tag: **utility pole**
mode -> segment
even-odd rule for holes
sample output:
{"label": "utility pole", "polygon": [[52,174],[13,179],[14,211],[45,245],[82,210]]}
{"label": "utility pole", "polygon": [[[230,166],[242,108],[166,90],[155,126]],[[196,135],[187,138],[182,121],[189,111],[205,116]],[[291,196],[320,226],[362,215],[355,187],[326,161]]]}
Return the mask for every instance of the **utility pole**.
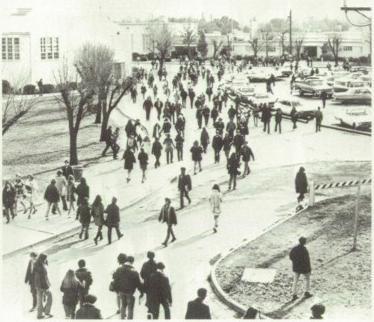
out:
{"label": "utility pole", "polygon": [[289,53],[292,57],[293,48],[292,47],[292,10],[290,10],[289,17]]}

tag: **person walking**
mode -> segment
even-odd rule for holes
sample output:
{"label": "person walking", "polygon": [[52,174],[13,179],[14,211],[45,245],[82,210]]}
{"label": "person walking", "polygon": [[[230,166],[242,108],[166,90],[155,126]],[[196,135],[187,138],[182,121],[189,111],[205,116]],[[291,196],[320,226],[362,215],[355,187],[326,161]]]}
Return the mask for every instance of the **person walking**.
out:
{"label": "person walking", "polygon": [[32,175],[28,175],[27,179],[25,183],[25,192],[26,200],[28,200],[29,204],[29,210],[28,219],[31,219],[31,215],[36,213],[38,211],[37,210],[34,203],[34,196],[36,193],[38,189],[37,183]]}
{"label": "person walking", "polygon": [[161,99],[157,98],[156,102],[154,104],[155,107],[157,112],[157,116],[158,120],[160,120],[163,106],[163,102],[159,100]]}
{"label": "person walking", "polygon": [[189,302],[187,308],[185,319],[199,320],[206,319],[211,319],[211,315],[209,306],[203,303],[207,296],[207,290],[204,288],[199,288],[197,292],[197,298],[194,300]]}
{"label": "person walking", "polygon": [[294,278],[292,287],[293,301],[298,298],[297,293],[297,285],[300,275],[304,275],[306,283],[304,297],[305,299],[312,297],[312,295],[310,292],[310,283],[311,267],[309,253],[305,246],[306,242],[306,237],[299,237],[299,243],[297,246],[293,247],[289,255],[289,257],[292,262],[292,267],[294,274]]}
{"label": "person walking", "polygon": [[165,203],[160,212],[159,218],[159,222],[164,223],[166,223],[167,227],[167,234],[165,240],[165,241],[161,244],[167,247],[170,236],[172,236],[172,238],[171,242],[174,242],[176,239],[173,229],[173,225],[177,225],[177,219],[174,207],[171,206],[171,201],[169,198],[165,198]]}
{"label": "person walking", "polygon": [[62,302],[64,307],[65,315],[65,319],[75,319],[75,315],[76,307],[78,303],[80,289],[82,286],[78,280],[76,279],[75,274],[73,270],[69,269],[66,274],[60,286],[60,290],[63,294]]}
{"label": "person walking", "polygon": [[218,131],[220,135],[223,135],[223,133],[225,126],[224,122],[223,122],[221,117],[219,117],[217,122],[214,123],[214,129],[215,127],[216,131]]}
{"label": "person walking", "polygon": [[321,126],[323,118],[323,115],[321,109],[320,111],[320,107],[318,107],[318,109],[315,114],[316,124],[316,132],[320,132],[321,130]]}
{"label": "person walking", "polygon": [[73,168],[71,166],[68,160],[66,160],[64,161],[64,165],[61,169],[62,173],[66,180],[68,180],[69,176],[72,175],[74,176]]}
{"label": "person walking", "polygon": [[36,262],[37,256],[36,252],[31,252],[30,255],[29,264],[28,262],[25,278],[25,283],[29,285],[32,297],[32,307],[29,311],[29,312],[33,312],[36,308],[37,304],[37,294],[34,281],[34,267]]}
{"label": "person walking", "polygon": [[84,199],[80,205],[78,207],[77,212],[76,219],[80,221],[81,225],[81,231],[78,238],[82,239],[84,233],[85,238],[83,239],[87,240],[89,237],[89,232],[88,234],[89,227],[91,220],[91,210],[88,203],[88,199]]}
{"label": "person walking", "polygon": [[215,124],[219,114],[219,112],[217,107],[213,107],[211,111],[211,116],[213,124],[213,125]]}
{"label": "person walking", "polygon": [[303,208],[300,204],[304,199],[304,196],[306,192],[307,194],[308,184],[307,178],[306,176],[304,167],[300,167],[295,179],[295,183],[296,193],[300,194],[299,195],[297,199],[297,201],[299,204],[299,206],[297,206],[301,209]]}
{"label": "person walking", "polygon": [[75,275],[81,285],[78,296],[79,297],[80,307],[84,303],[84,299],[87,294],[89,293],[89,289],[93,282],[92,275],[90,271],[86,268],[86,263],[84,259],[80,259],[78,262],[78,268],[75,272]]}
{"label": "person walking", "polygon": [[155,138],[155,140],[152,146],[152,152],[151,152],[155,157],[156,161],[155,162],[155,168],[156,168],[160,166],[160,162],[161,152],[163,148],[158,138]]}
{"label": "person walking", "polygon": [[223,141],[222,136],[218,133],[220,132],[216,131],[216,135],[213,137],[212,141],[212,145],[214,152],[214,159],[215,163],[219,163],[220,159],[220,152],[223,146]]}
{"label": "person walking", "polygon": [[234,137],[234,133],[236,129],[236,125],[233,120],[234,119],[230,119],[228,123],[226,125],[226,130],[230,137],[232,138]]}
{"label": "person walking", "polygon": [[15,198],[15,215],[17,215],[18,211],[18,205],[21,204],[24,210],[24,212],[22,213],[26,214],[27,213],[27,209],[25,204],[24,201],[25,197],[25,193],[24,189],[25,189],[23,181],[20,175],[18,174],[17,173],[16,178],[14,185],[15,193],[16,191]]}
{"label": "person walking", "polygon": [[10,221],[10,214],[13,220],[16,215],[14,211],[16,200],[16,192],[10,181],[5,181],[5,182],[2,194],[2,200],[4,211],[5,216],[7,220],[6,223],[8,224]]}
{"label": "person walking", "polygon": [[248,146],[248,142],[246,140],[241,150],[242,159],[244,163],[244,168],[243,177],[250,174],[251,170],[250,171],[249,163],[251,159],[255,162],[255,158],[252,149]]}
{"label": "person walking", "polygon": [[75,190],[78,197],[77,202],[77,206],[78,206],[83,203],[84,198],[85,199],[89,200],[90,192],[90,190],[86,180],[83,176],[80,180],[80,182]]}
{"label": "person walking", "polygon": [[241,149],[245,141],[244,135],[241,134],[240,129],[237,129],[236,132],[236,134],[233,139],[233,144],[235,148],[236,153],[239,155],[241,151]]}
{"label": "person walking", "polygon": [[275,130],[273,131],[277,132],[279,126],[279,132],[281,135],[282,131],[281,127],[282,117],[282,110],[279,108],[278,108],[275,115]]}
{"label": "person walking", "polygon": [[[202,127],[203,113],[203,109],[200,105],[198,108],[197,106],[196,112],[196,116],[198,127],[200,130]],[[198,100],[197,100],[196,103],[200,101]]]}
{"label": "person walking", "polygon": [[124,265],[120,266],[113,275],[113,285],[115,290],[117,290],[121,299],[121,304],[120,315],[121,319],[125,319],[127,316],[127,319],[131,320],[134,318],[134,314],[135,298],[134,294],[137,289],[140,293],[140,297],[144,296],[143,295],[143,286],[140,280],[139,273],[135,270],[133,266],[134,262],[134,257],[128,256]]}
{"label": "person walking", "polygon": [[167,118],[165,118],[164,121],[162,128],[162,131],[160,131],[166,135],[171,133],[170,132],[172,127],[170,120]]}
{"label": "person walking", "polygon": [[270,133],[270,124],[271,116],[271,111],[269,107],[265,104],[263,105],[262,114],[262,120],[264,124],[263,132],[266,132],[266,130],[269,135]]}
{"label": "person walking", "polygon": [[150,120],[150,116],[151,110],[153,106],[152,100],[150,96],[149,95],[145,101],[144,100],[143,107],[146,112],[146,120],[148,121]]}
{"label": "person walking", "polygon": [[208,97],[209,102],[211,102],[211,97],[213,93],[212,87],[210,86],[208,86],[206,90],[206,93]]}
{"label": "person walking", "polygon": [[172,163],[173,163],[173,153],[175,146],[173,140],[170,136],[170,134],[166,134],[166,137],[163,143],[165,147],[166,158],[167,164]]}
{"label": "person walking", "polygon": [[148,313],[151,313],[149,303],[149,283],[151,275],[157,271],[157,265],[154,259],[155,257],[155,253],[151,251],[148,251],[147,254],[148,261],[145,262],[142,266],[140,273],[140,275],[144,282],[143,285],[143,290],[146,295],[146,304],[145,304],[148,309]]}
{"label": "person walking", "polygon": [[208,106],[209,105],[204,105],[202,113],[204,118],[205,125],[207,128],[208,124],[210,115],[210,110]]}
{"label": "person walking", "polygon": [[156,122],[153,128],[153,135],[152,135],[155,140],[157,138],[158,140],[161,136],[161,127],[158,122]]}
{"label": "person walking", "polygon": [[164,273],[165,265],[161,262],[156,264],[157,271],[151,275],[149,282],[149,286],[148,290],[149,296],[149,303],[150,311],[152,315],[153,319],[158,319],[159,315],[160,305],[162,305],[164,310],[164,319],[171,319],[170,308],[172,304],[172,296],[170,283],[168,277]]}
{"label": "person walking", "polygon": [[63,175],[61,170],[57,170],[57,175],[55,179],[56,181],[56,187],[58,190],[63,207],[63,210],[66,211],[68,210],[67,206],[66,197],[66,191],[67,183],[66,179]]}
{"label": "person walking", "polygon": [[144,82],[141,86],[141,93],[144,100],[145,98],[145,94],[147,90],[146,85],[145,87]]}
{"label": "person walking", "polygon": [[44,196],[44,198],[47,202],[47,209],[45,217],[47,221],[49,219],[48,215],[51,208],[52,207],[54,207],[61,216],[61,212],[58,203],[60,199],[59,191],[56,187],[56,180],[52,179],[50,184],[47,187]]}
{"label": "person walking", "polygon": [[181,168],[181,173],[178,178],[178,189],[180,193],[180,209],[183,209],[184,207],[184,197],[186,197],[190,205],[191,201],[191,200],[189,196],[189,191],[191,191],[192,187],[191,181],[191,177],[190,176],[186,174],[186,168],[184,167]]}
{"label": "person walking", "polygon": [[200,137],[200,141],[201,145],[203,148],[203,152],[206,153],[207,153],[207,148],[210,142],[210,140],[208,132],[206,128],[207,127],[203,127]]}
{"label": "person walking", "polygon": [[183,161],[183,151],[184,139],[181,132],[178,132],[178,133],[175,139],[175,144],[177,152],[177,155],[178,161]]}
{"label": "person walking", "polygon": [[124,160],[124,169],[127,170],[128,173],[127,178],[127,183],[129,183],[131,179],[131,173],[133,169],[134,163],[136,163],[136,161],[134,153],[132,150],[133,149],[127,148],[129,149],[126,149],[123,155],[122,160]]}
{"label": "person walking", "polygon": [[112,135],[111,140],[113,155],[113,159],[117,159],[118,157],[118,153],[120,149],[120,147],[117,142],[118,142],[119,136],[119,128],[116,128],[113,134]]}
{"label": "person walking", "polygon": [[139,153],[138,156],[139,164],[142,171],[142,181],[141,181],[143,184],[146,178],[146,173],[148,162],[148,155],[144,150],[144,148],[141,148]]}
{"label": "person walking", "polygon": [[97,195],[91,207],[91,214],[94,220],[95,225],[98,227],[96,235],[94,239],[95,245],[99,244],[98,243],[98,239],[100,238],[100,242],[103,238],[102,229],[105,221],[104,218],[104,207],[102,201],[101,195]]}
{"label": "person walking", "polygon": [[120,221],[119,208],[116,203],[117,203],[117,198],[113,196],[112,200],[112,204],[108,205],[105,211],[107,215],[106,219],[105,221],[108,228],[108,244],[111,244],[112,240],[112,229],[114,228],[116,231],[118,239],[122,238],[123,236],[124,235],[120,232],[119,225]]}
{"label": "person walking", "polygon": [[106,145],[103,151],[102,152],[102,156],[105,157],[107,150],[113,146],[112,143],[112,135],[113,135],[112,131],[112,127],[110,126],[105,130],[104,135],[104,141]]}
{"label": "person walking", "polygon": [[298,116],[295,106],[293,106],[290,114],[291,116],[291,120],[293,124],[293,129],[294,131],[297,127],[296,123],[297,123]]}
{"label": "person walking", "polygon": [[192,155],[192,160],[194,163],[194,175],[196,175],[197,171],[197,167],[199,167],[199,172],[203,171],[202,170],[201,165],[203,149],[199,144],[197,140],[195,141],[194,141],[193,145],[190,150],[190,151]]}
{"label": "person walking", "polygon": [[[51,314],[52,300],[52,294],[50,290],[50,282],[48,278],[47,265],[47,255],[41,253],[37,258],[34,265],[34,283],[36,291],[37,297],[37,319],[50,318],[54,316]],[[43,305],[43,300],[45,300],[45,305]]]}
{"label": "person walking", "polygon": [[231,149],[232,143],[233,145],[232,138],[229,134],[230,133],[226,133],[223,139],[223,148],[227,161],[229,158],[229,154]]}
{"label": "person walking", "polygon": [[78,310],[76,313],[76,319],[82,320],[91,319],[102,319],[102,316],[100,310],[95,307],[94,304],[97,300],[96,296],[88,294],[84,299],[84,303],[83,304]]}
{"label": "person walking", "polygon": [[209,200],[211,208],[214,218],[214,225],[213,232],[216,233],[218,229],[218,222],[221,211],[222,194],[221,194],[219,186],[215,184],[212,189],[212,191]]}
{"label": "person walking", "polygon": [[193,89],[191,88],[189,88],[188,91],[188,97],[189,95],[191,109],[193,109],[193,105],[195,96],[196,95]]}
{"label": "person walking", "polygon": [[74,177],[71,174],[68,178],[66,192],[66,197],[68,205],[68,218],[70,218],[70,214],[71,210],[75,211],[75,206],[74,206],[76,190]]}
{"label": "person walking", "polygon": [[228,160],[227,166],[228,172],[230,176],[229,181],[229,189],[227,190],[231,190],[232,185],[234,191],[236,188],[236,183],[237,175],[240,175],[239,169],[240,165],[240,162],[238,157],[236,153],[233,152]]}
{"label": "person walking", "polygon": [[324,109],[326,106],[326,101],[328,96],[326,92],[327,91],[322,91],[321,94],[322,105]]}

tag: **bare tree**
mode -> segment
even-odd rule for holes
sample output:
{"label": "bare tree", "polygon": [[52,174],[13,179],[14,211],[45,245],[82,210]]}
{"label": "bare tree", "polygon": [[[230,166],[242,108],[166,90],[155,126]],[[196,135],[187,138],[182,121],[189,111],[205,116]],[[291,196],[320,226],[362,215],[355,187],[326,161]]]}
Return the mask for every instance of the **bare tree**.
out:
{"label": "bare tree", "polygon": [[208,43],[207,43],[204,31],[200,31],[199,33],[199,37],[197,45],[197,49],[199,53],[200,53],[202,58],[206,58],[206,57],[208,53]]}
{"label": "bare tree", "polygon": [[330,35],[327,41],[327,44],[333,56],[334,56],[335,66],[338,66],[339,55],[340,47],[342,42],[342,38],[339,35],[335,34],[334,35]]}
{"label": "bare tree", "polygon": [[301,51],[303,43],[303,38],[301,38],[294,41],[295,57],[296,60],[295,69],[297,72],[299,62],[301,57]]}
{"label": "bare tree", "polygon": [[255,38],[249,41],[249,42],[252,48],[254,58],[257,58],[258,53],[263,47],[259,40],[259,38]]}
{"label": "bare tree", "polygon": [[183,45],[184,43],[187,47],[188,57],[191,58],[191,46],[196,40],[196,36],[194,30],[189,27],[187,27],[184,31],[183,36],[182,34],[183,40]]}
{"label": "bare tree", "polygon": [[172,34],[168,27],[166,23],[157,23],[153,25],[152,37],[153,37],[155,43],[155,47],[159,54],[159,58],[160,62],[159,67],[159,76],[161,75],[165,59],[171,48],[172,44]]}
{"label": "bare tree", "polygon": [[78,78],[76,73],[70,72],[67,61],[65,59],[62,66],[58,71],[57,81],[59,89],[61,95],[56,96],[56,101],[60,104],[62,103],[66,111],[68,123],[70,146],[70,162],[73,166],[78,164],[78,154],[77,143],[78,135],[81,123],[82,120],[89,111],[89,106],[93,99],[95,93],[92,88],[84,88],[80,82],[77,86],[77,91],[73,90],[71,84],[74,79],[75,82]]}
{"label": "bare tree", "polygon": [[95,125],[101,123],[102,105],[106,102],[109,88],[112,76],[114,57],[114,51],[105,45],[86,43],[79,49],[75,60],[75,64],[83,85],[84,87],[94,89],[98,94],[98,101],[95,121]]}
{"label": "bare tree", "polygon": [[22,95],[17,95],[14,91],[2,96],[2,134],[5,135],[9,129],[13,126],[33,108],[37,105],[39,101],[38,98]]}
{"label": "bare tree", "polygon": [[215,40],[213,40],[213,58],[215,59],[217,55],[217,54],[221,48],[223,44],[223,42],[221,41],[219,42]]}
{"label": "bare tree", "polygon": [[286,34],[288,33],[287,29],[286,31],[280,32],[279,36],[281,47],[282,57],[284,54],[285,48],[285,44]]}

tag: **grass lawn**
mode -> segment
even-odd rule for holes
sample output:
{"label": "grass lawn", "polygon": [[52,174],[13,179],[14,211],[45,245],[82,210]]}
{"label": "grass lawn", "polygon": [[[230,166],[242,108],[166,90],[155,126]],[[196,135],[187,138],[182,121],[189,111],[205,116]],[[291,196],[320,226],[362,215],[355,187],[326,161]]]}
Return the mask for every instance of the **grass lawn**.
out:
{"label": "grass lawn", "polygon": [[[273,318],[294,318],[298,319],[307,318],[312,304],[316,301],[322,302],[326,307],[326,318],[352,318],[358,314],[364,314],[371,310],[371,195],[367,193],[361,196],[359,218],[358,251],[351,252],[355,201],[355,195],[347,195],[323,201],[287,221],[234,252],[221,262],[217,269],[217,277],[222,289],[237,301],[247,306],[253,305]],[[311,291],[314,296],[310,299],[306,300],[302,298],[304,285],[303,277],[299,283],[299,300],[290,302],[293,273],[288,255],[291,248],[297,244],[298,238],[303,235],[307,238],[307,247],[310,253],[312,269],[311,282]],[[246,267],[275,269],[277,273],[273,282],[269,283],[251,283],[242,281],[241,277]]]}
{"label": "grass lawn", "polygon": [[[39,103],[3,136],[3,178],[13,178],[17,172],[23,176],[30,174],[39,174],[37,179],[40,187],[44,187],[44,185],[50,178],[54,176],[55,171],[48,171],[57,168],[63,165],[64,160],[69,158],[69,140],[68,125],[65,109],[52,99],[47,99]],[[89,115],[82,121],[81,128],[78,135],[78,155],[80,163],[99,156],[103,146],[99,141],[100,125],[93,124],[94,119],[94,115]]]}

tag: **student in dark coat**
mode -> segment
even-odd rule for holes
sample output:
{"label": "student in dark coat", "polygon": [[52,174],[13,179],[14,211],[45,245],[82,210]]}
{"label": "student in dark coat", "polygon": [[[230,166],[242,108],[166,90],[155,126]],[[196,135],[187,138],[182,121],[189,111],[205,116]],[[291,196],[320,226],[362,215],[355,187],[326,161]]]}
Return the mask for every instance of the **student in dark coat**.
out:
{"label": "student in dark coat", "polygon": [[227,161],[229,158],[229,154],[231,149],[232,143],[233,145],[232,138],[227,131],[223,139],[223,148]]}
{"label": "student in dark coat", "polygon": [[297,199],[298,203],[300,203],[304,198],[304,194],[307,193],[308,184],[307,179],[305,172],[305,168],[304,167],[300,167],[295,179],[295,183],[296,193],[300,194],[299,195]]}
{"label": "student in dark coat", "polygon": [[112,204],[108,205],[105,211],[106,215],[107,213],[106,221],[105,221],[108,228],[108,244],[111,244],[112,238],[111,240],[112,232],[113,227],[116,231],[118,239],[120,239],[124,235],[120,232],[119,228],[120,218],[119,212],[119,208],[116,203],[117,203],[117,198],[113,197],[112,200]]}
{"label": "student in dark coat", "polygon": [[297,300],[297,283],[301,274],[305,276],[306,283],[306,287],[304,295],[305,298],[309,298],[312,296],[309,291],[310,289],[310,281],[311,267],[309,253],[305,246],[306,242],[306,237],[299,237],[299,245],[295,246],[290,252],[289,257],[292,262],[292,267],[294,274],[294,279],[292,288],[293,296],[293,300]]}
{"label": "student in dark coat", "polygon": [[218,109],[217,108],[213,108],[211,111],[211,117],[213,121],[213,123],[214,125],[218,117],[219,113]]}
{"label": "student in dark coat", "polygon": [[190,99],[190,103],[191,109],[193,109],[193,105],[195,96],[196,95],[192,88],[189,88],[188,91],[188,95]]}
{"label": "student in dark coat", "polygon": [[104,136],[104,140],[106,144],[106,145],[102,153],[103,158],[106,154],[107,150],[111,147],[112,147],[112,135],[113,135],[112,131],[112,127],[110,125],[105,132]]}
{"label": "student in dark coat", "polygon": [[262,110],[262,120],[264,124],[263,132],[266,132],[266,130],[269,135],[270,133],[270,127],[271,113],[270,107],[268,107],[265,103]]}
{"label": "student in dark coat", "polygon": [[212,141],[212,145],[214,152],[214,159],[215,163],[219,163],[220,159],[220,152],[223,146],[223,141],[222,136],[218,133],[220,132],[216,131],[216,135],[213,137]]}
{"label": "student in dark coat", "polygon": [[222,122],[222,118],[219,118],[217,122],[214,123],[214,127],[216,130],[217,131],[218,131],[220,135],[223,135],[223,131],[225,127],[225,125],[223,121]]}
{"label": "student in dark coat", "polygon": [[102,239],[103,240],[102,228],[104,224],[105,220],[104,219],[104,207],[102,201],[101,195],[97,195],[91,207],[91,214],[94,220],[95,225],[98,227],[97,233],[94,239],[95,244],[97,245],[98,241],[99,237],[101,242]]}
{"label": "student in dark coat", "polygon": [[208,126],[209,118],[210,114],[210,110],[208,106],[206,104],[203,108],[203,109],[202,113],[204,118],[205,126]]}
{"label": "student in dark coat", "polygon": [[61,169],[62,171],[63,176],[68,180],[68,178],[70,175],[74,175],[73,170],[73,169],[70,165],[68,160],[65,160],[64,165]]}
{"label": "student in dark coat", "polygon": [[165,265],[162,263],[157,263],[157,271],[151,275],[149,282],[149,287],[148,291],[149,295],[149,303],[150,311],[154,320],[159,318],[159,313],[160,305],[163,305],[164,311],[165,319],[171,319],[170,308],[171,303],[172,305],[172,299],[171,288],[169,280],[164,273]]}
{"label": "student in dark coat", "polygon": [[64,308],[65,314],[65,319],[75,319],[75,312],[79,297],[79,293],[82,286],[78,280],[76,279],[75,274],[73,270],[68,270],[60,286],[60,290],[63,294],[63,298],[62,300]]}
{"label": "student in dark coat", "polygon": [[139,164],[142,171],[142,182],[143,184],[146,178],[145,171],[146,173],[148,162],[148,155],[144,150],[144,148],[141,148],[140,152],[138,155]]}
{"label": "student in dark coat", "polygon": [[297,125],[296,125],[298,117],[297,112],[295,106],[293,106],[290,114],[291,116],[291,120],[293,124],[293,129],[296,129],[297,127]]}
{"label": "student in dark coat", "polygon": [[9,213],[10,214],[13,220],[16,215],[14,209],[16,201],[16,191],[9,181],[5,181],[5,183],[2,194],[2,199],[5,215],[7,219],[7,223],[9,223],[10,219]]}
{"label": "student in dark coat", "polygon": [[83,176],[80,180],[80,182],[77,187],[75,191],[78,197],[77,203],[78,207],[83,201],[85,199],[89,200],[90,193],[89,192],[89,186],[88,186],[85,178]]}
{"label": "student in dark coat", "polygon": [[87,295],[84,300],[84,303],[78,311],[77,311],[76,315],[76,319],[102,319],[101,313],[99,309],[97,309],[94,305],[97,299],[95,296],[91,295]]}
{"label": "student in dark coat", "polygon": [[122,158],[124,161],[124,169],[128,171],[127,182],[127,183],[130,182],[131,178],[131,173],[133,169],[134,163],[136,163],[135,155],[134,155],[133,151],[129,148],[125,150],[125,151]]}
{"label": "student in dark coat", "polygon": [[177,152],[177,155],[178,161],[183,161],[183,149],[184,139],[181,133],[179,132],[176,137],[175,140],[175,144]]}
{"label": "student in dark coat", "polygon": [[36,309],[37,303],[36,289],[34,283],[34,266],[37,258],[37,254],[31,251],[30,255],[30,259],[27,267],[25,279],[25,283],[30,285],[30,289],[32,296],[32,308],[28,311],[30,312],[34,311]]}
{"label": "student in dark coat", "polygon": [[160,166],[160,162],[161,152],[163,148],[158,138],[156,138],[152,146],[152,150],[151,152],[155,157],[156,158],[155,167],[156,168]]}
{"label": "student in dark coat", "polygon": [[84,233],[85,237],[85,240],[89,238],[89,234],[88,234],[90,222],[91,222],[91,210],[88,204],[88,200],[84,199],[82,203],[78,206],[77,212],[76,219],[80,221],[81,225],[81,231],[78,238],[82,239]]}
{"label": "student in dark coat", "polygon": [[197,292],[198,297],[194,300],[189,302],[188,304],[187,311],[185,317],[185,319],[191,319],[195,320],[206,319],[211,319],[210,309],[209,306],[203,303],[207,295],[207,290],[203,288],[200,288]]}
{"label": "student in dark coat", "polygon": [[201,164],[203,149],[199,144],[198,141],[194,141],[193,145],[190,150],[190,151],[192,155],[192,159],[194,163],[194,175],[196,175],[197,169],[198,166],[199,168],[200,173],[202,171]]}
{"label": "student in dark coat", "polygon": [[44,196],[44,198],[47,202],[48,203],[46,215],[45,216],[46,220],[48,220],[49,210],[50,212],[51,206],[53,206],[61,216],[61,212],[58,204],[60,200],[60,195],[58,190],[56,186],[56,180],[52,178],[51,183],[51,184],[47,186]]}
{"label": "student in dark coat", "polygon": [[237,129],[236,134],[233,139],[233,145],[235,146],[235,150],[237,154],[240,154],[241,150],[241,148],[243,145],[245,141],[245,139],[243,135],[241,134],[239,129]]}
{"label": "student in dark coat", "polygon": [[324,109],[326,105],[327,95],[326,91],[322,91],[321,94],[321,98],[323,107]]}
{"label": "student in dark coat", "polygon": [[279,126],[279,132],[281,135],[282,130],[281,128],[282,116],[282,112],[280,108],[278,108],[275,115],[275,132],[277,132]]}
{"label": "student in dark coat", "polygon": [[320,107],[318,107],[318,109],[315,114],[316,124],[316,132],[322,131],[321,130],[321,124],[323,119],[323,115],[320,109]]}
{"label": "student in dark coat", "polygon": [[255,159],[252,149],[248,146],[248,142],[245,142],[241,150],[242,159],[244,163],[244,168],[243,177],[250,174],[249,162],[252,158],[253,162]]}
{"label": "student in dark coat", "polygon": [[171,242],[175,242],[176,238],[173,231],[173,225],[177,225],[177,219],[174,207],[171,206],[171,201],[169,198],[165,198],[165,204],[162,208],[160,212],[159,218],[159,222],[166,223],[167,225],[167,234],[165,240],[162,244],[166,247],[167,247],[168,241],[171,235],[173,237],[172,238]]}
{"label": "student in dark coat", "polygon": [[144,263],[140,272],[140,275],[144,282],[143,285],[143,290],[146,294],[146,305],[148,309],[148,313],[152,313],[150,312],[149,301],[149,297],[148,293],[149,289],[149,282],[151,275],[157,271],[157,267],[156,263],[154,259],[155,257],[155,253],[151,251],[150,250],[147,254],[148,261]]}
{"label": "student in dark coat", "polygon": [[206,127],[203,127],[200,138],[200,142],[203,148],[204,153],[208,152],[207,151],[207,148],[209,144],[209,135],[206,129]]}
{"label": "student in dark coat", "polygon": [[54,316],[50,314],[52,303],[52,294],[50,291],[50,283],[48,278],[47,265],[47,255],[43,254],[39,254],[34,265],[34,285],[36,289],[37,297],[37,319],[42,319],[45,317],[49,318]]}
{"label": "student in dark coat", "polygon": [[157,111],[157,117],[159,121],[161,117],[162,107],[163,109],[163,104],[158,97],[156,101],[154,104],[155,107]]}
{"label": "student in dark coat", "polygon": [[148,96],[148,98],[144,101],[143,106],[144,110],[145,108],[146,114],[146,120],[149,121],[150,117],[151,110],[153,106],[153,104],[150,96]]}
{"label": "student in dark coat", "polygon": [[240,164],[239,158],[238,158],[236,153],[233,152],[228,160],[227,166],[228,172],[230,176],[229,183],[229,190],[231,190],[231,186],[233,185],[233,188],[235,191],[236,187],[236,183],[237,175],[241,175],[240,174],[239,170]]}
{"label": "student in dark coat", "polygon": [[85,260],[81,259],[78,262],[78,268],[75,272],[75,274],[77,278],[81,285],[80,289],[79,290],[79,297],[80,305],[82,306],[85,296],[89,293],[89,289],[93,282],[92,275],[90,271],[86,268],[86,264]]}
{"label": "student in dark coat", "polygon": [[190,205],[191,201],[191,200],[189,196],[189,191],[191,191],[192,187],[191,180],[190,176],[185,174],[186,168],[184,167],[181,168],[181,173],[178,178],[178,189],[180,193],[180,208],[183,209],[184,207],[184,197],[186,197]]}

